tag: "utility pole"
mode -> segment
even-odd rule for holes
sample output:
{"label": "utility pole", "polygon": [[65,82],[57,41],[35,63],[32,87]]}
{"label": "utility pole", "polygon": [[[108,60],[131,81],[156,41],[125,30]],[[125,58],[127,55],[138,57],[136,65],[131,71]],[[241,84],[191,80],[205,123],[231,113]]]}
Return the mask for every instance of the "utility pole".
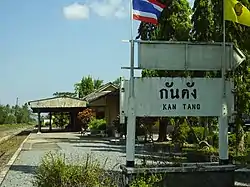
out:
{"label": "utility pole", "polygon": [[19,103],[17,102],[19,102],[19,98],[17,96],[16,101],[16,105],[17,107]]}
{"label": "utility pole", "polygon": [[17,123],[17,114],[18,106],[19,98],[17,96],[16,100],[15,113],[16,121],[16,125]]}

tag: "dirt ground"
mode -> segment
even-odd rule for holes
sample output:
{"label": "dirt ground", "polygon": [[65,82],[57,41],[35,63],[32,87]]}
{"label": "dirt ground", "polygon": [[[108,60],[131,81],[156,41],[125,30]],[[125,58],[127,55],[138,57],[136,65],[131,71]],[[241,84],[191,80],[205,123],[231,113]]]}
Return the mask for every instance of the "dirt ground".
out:
{"label": "dirt ground", "polygon": [[4,137],[12,134],[18,131],[32,126],[25,124],[2,124],[4,125],[0,125],[0,139]]}

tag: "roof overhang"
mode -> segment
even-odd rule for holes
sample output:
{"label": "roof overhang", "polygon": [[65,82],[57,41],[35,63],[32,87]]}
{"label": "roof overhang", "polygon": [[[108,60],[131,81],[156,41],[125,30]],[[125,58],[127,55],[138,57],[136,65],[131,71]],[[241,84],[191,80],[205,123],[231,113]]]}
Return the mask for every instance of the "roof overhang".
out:
{"label": "roof overhang", "polygon": [[69,110],[86,108],[87,104],[87,102],[83,100],[77,98],[69,97],[63,96],[65,97],[56,97],[43,99],[31,101],[28,102],[28,104],[34,112],[35,111],[42,111],[63,110]]}

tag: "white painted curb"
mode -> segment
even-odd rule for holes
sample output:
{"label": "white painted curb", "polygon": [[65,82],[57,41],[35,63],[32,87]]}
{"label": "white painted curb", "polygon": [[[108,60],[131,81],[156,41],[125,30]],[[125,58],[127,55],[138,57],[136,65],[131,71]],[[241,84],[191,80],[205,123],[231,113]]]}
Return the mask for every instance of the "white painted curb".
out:
{"label": "white painted curb", "polygon": [[0,173],[0,186],[1,186],[10,168],[13,164],[19,155],[22,149],[24,144],[28,139],[30,137],[31,133],[30,133],[21,144],[12,157],[1,172]]}

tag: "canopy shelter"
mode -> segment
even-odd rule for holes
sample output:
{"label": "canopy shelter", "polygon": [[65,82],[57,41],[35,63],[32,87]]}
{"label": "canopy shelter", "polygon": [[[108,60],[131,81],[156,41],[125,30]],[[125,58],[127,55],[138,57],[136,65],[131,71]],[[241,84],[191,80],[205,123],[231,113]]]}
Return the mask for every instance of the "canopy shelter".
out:
{"label": "canopy shelter", "polygon": [[43,113],[49,113],[50,115],[50,131],[52,128],[51,120],[52,116],[51,113],[54,112],[63,113],[61,112],[66,112],[70,114],[70,121],[69,128],[73,130],[78,130],[79,128],[77,121],[77,116],[78,112],[83,111],[86,107],[87,104],[86,101],[76,98],[65,96],[60,96],[62,97],[57,97],[41,99],[39,100],[29,101],[28,104],[34,113],[38,113],[38,132],[41,132],[41,125],[40,114]]}

